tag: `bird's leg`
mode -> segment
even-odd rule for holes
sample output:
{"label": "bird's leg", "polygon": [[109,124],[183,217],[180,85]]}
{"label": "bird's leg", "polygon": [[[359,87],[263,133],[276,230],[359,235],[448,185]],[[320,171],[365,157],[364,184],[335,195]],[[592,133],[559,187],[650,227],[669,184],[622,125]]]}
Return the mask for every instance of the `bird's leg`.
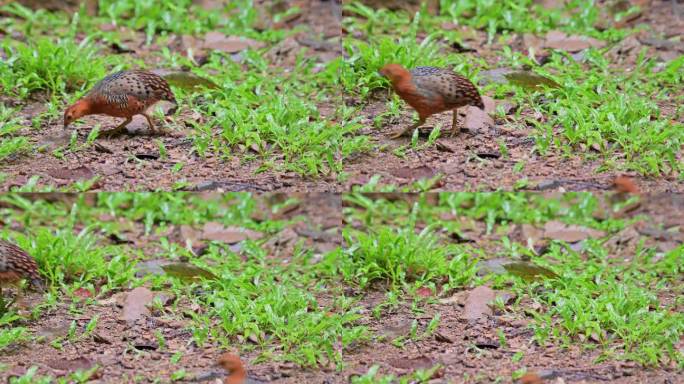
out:
{"label": "bird's leg", "polygon": [[127,117],[125,121],[114,129],[103,132],[102,135],[106,137],[112,137],[120,134],[124,132],[125,131],[125,127],[132,121],[132,117]]}
{"label": "bird's leg", "polygon": [[452,114],[452,120],[451,137],[457,136],[460,130],[458,126],[458,119],[457,108],[454,108]]}
{"label": "bird's leg", "polygon": [[402,130],[390,136],[391,139],[395,139],[405,135],[407,133],[411,131],[412,131],[425,123],[426,118],[422,117],[420,117],[418,122],[410,126],[406,127]]}
{"label": "bird's leg", "polygon": [[155,132],[156,130],[151,117],[147,112],[141,114],[147,119],[151,132]]}

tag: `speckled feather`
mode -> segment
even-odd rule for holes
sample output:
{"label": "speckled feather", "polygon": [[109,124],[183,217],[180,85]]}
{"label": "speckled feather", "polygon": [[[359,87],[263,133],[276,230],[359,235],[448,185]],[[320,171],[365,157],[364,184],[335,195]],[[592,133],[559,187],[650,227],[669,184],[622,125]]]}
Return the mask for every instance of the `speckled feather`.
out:
{"label": "speckled feather", "polygon": [[102,109],[104,104],[104,109],[110,110],[114,108],[127,111],[130,115],[144,111],[150,106],[161,100],[165,100],[176,104],[175,98],[166,80],[161,77],[150,72],[139,70],[131,70],[118,72],[107,76],[95,85],[85,97],[94,103],[94,109]]}
{"label": "speckled feather", "polygon": [[444,103],[444,109],[451,109],[469,105],[473,105],[484,110],[484,105],[481,97],[476,87],[466,78],[457,74],[451,70],[426,66],[422,66],[411,69],[411,79],[417,91],[424,97],[431,99],[440,98]]}
{"label": "speckled feather", "polygon": [[34,287],[42,289],[43,285],[41,277],[38,271],[38,266],[34,259],[27,253],[17,246],[0,238],[0,285],[5,284],[13,284],[24,278],[28,280]]}

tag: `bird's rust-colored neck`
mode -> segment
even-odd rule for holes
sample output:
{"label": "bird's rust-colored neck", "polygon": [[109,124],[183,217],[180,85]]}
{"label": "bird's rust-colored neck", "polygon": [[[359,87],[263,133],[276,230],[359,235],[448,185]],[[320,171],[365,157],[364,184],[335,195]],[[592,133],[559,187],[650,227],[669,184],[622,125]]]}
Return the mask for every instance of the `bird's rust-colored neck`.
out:
{"label": "bird's rust-colored neck", "polygon": [[97,113],[94,110],[94,103],[92,99],[87,96],[80,99],[73,104],[70,108],[73,111],[75,119],[88,115]]}
{"label": "bird's rust-colored neck", "polygon": [[230,374],[224,379],[224,384],[243,384],[246,382],[247,374],[243,364],[238,356],[229,354],[226,354],[219,359],[218,364],[224,368]]}
{"label": "bird's rust-colored neck", "polygon": [[392,84],[392,87],[399,93],[412,91],[414,88],[412,81],[412,77],[410,72],[402,66],[398,64],[389,64],[385,66],[380,70],[381,74],[389,79]]}

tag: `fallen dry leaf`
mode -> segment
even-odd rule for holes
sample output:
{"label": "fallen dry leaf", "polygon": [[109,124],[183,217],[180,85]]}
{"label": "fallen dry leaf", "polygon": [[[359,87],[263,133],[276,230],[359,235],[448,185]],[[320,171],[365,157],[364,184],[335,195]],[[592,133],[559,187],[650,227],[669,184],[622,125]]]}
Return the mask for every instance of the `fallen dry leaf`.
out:
{"label": "fallen dry leaf", "polygon": [[546,268],[538,266],[529,262],[513,262],[502,265],[507,272],[517,276],[521,277],[525,280],[529,281],[538,280],[544,277],[551,278],[558,278],[559,276],[552,271]]}
{"label": "fallen dry leaf", "polygon": [[194,282],[199,281],[203,278],[211,280],[217,279],[217,276],[206,270],[192,264],[180,262],[178,263],[174,263],[163,265],[161,265],[161,269],[168,275],[179,279],[186,282]]}
{"label": "fallen dry leaf", "polygon": [[74,296],[76,296],[82,298],[89,298],[93,296],[91,292],[88,290],[84,288],[78,288],[73,292]]}
{"label": "fallen dry leaf", "polygon": [[87,167],[82,166],[73,169],[65,168],[59,168],[51,169],[48,173],[50,176],[56,179],[70,180],[74,181],[81,180],[87,180],[92,179],[95,175],[93,171]]}
{"label": "fallen dry leaf", "polygon": [[395,368],[415,370],[418,369],[428,369],[434,366],[434,362],[426,356],[421,356],[419,357],[410,359],[406,358],[397,358],[389,360],[389,364]]}
{"label": "fallen dry leaf", "polygon": [[121,319],[129,323],[133,323],[144,315],[149,315],[150,313],[146,306],[154,300],[154,293],[145,287],[138,287],[129,292],[126,296],[123,307]]}
{"label": "fallen dry leaf", "polygon": [[[86,371],[91,369],[97,365],[96,363],[84,357],[80,357],[71,360],[63,359],[59,359],[49,360],[45,363],[51,368],[61,371],[65,373],[69,373],[77,371]],[[90,378],[95,379],[99,377],[96,373],[94,376],[90,376]]]}
{"label": "fallen dry leaf", "polygon": [[406,167],[396,168],[389,171],[390,174],[396,177],[411,180],[428,179],[433,177],[436,175],[436,171],[430,167],[424,166],[419,167],[415,168]]}
{"label": "fallen dry leaf", "polygon": [[463,120],[462,127],[467,129],[473,132],[479,132],[488,129],[494,125],[494,121],[485,111],[473,106],[469,106],[462,109],[465,111],[465,119]]}
{"label": "fallen dry leaf", "polygon": [[590,37],[575,35],[568,35],[561,31],[549,31],[546,36],[546,40],[544,43],[544,48],[549,48],[563,50],[570,52],[577,52],[591,47],[598,48],[604,47],[607,43]]}
{"label": "fallen dry leaf", "polygon": [[168,73],[162,76],[170,85],[182,88],[188,90],[194,90],[203,87],[210,89],[218,88],[217,84],[210,80],[196,75],[190,72],[182,72],[174,72]]}
{"label": "fallen dry leaf", "polygon": [[598,238],[603,237],[607,234],[602,231],[576,225],[570,225],[557,221],[548,221],[544,227],[544,237],[555,240],[561,240],[570,243],[576,242],[590,238]]}
{"label": "fallen dry leaf", "polygon": [[513,71],[515,72],[506,73],[502,76],[512,84],[515,84],[527,89],[536,89],[541,88],[542,84],[552,88],[561,88],[560,84],[551,79],[530,71]]}
{"label": "fallen dry leaf", "polygon": [[229,244],[234,244],[249,239],[256,240],[262,238],[264,234],[249,229],[232,226],[225,227],[223,224],[215,222],[209,222],[204,225],[201,237],[205,240],[220,241]]}
{"label": "fallen dry leaf", "polygon": [[258,49],[263,47],[265,43],[255,40],[238,36],[227,36],[221,32],[211,31],[206,34],[203,46],[206,49],[216,50],[228,53],[236,53],[244,50],[250,48]]}
{"label": "fallen dry leaf", "polygon": [[492,315],[494,313],[488,304],[493,301],[494,301],[496,296],[494,290],[486,286],[480,286],[470,291],[470,292],[466,300],[462,318],[470,321],[474,321],[486,316]]}
{"label": "fallen dry leaf", "polygon": [[421,297],[431,297],[433,294],[432,290],[430,288],[426,287],[421,287],[416,290],[416,294]]}

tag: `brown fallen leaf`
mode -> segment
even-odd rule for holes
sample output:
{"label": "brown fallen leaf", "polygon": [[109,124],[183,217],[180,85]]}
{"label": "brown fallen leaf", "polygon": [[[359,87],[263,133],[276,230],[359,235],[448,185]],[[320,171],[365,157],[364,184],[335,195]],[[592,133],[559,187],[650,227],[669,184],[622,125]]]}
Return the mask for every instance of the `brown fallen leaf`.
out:
{"label": "brown fallen leaf", "polygon": [[487,112],[473,106],[469,106],[462,109],[465,113],[465,117],[461,126],[473,132],[480,132],[490,128],[490,127],[494,126],[494,121]]}
{"label": "brown fallen leaf", "polygon": [[546,40],[543,47],[547,48],[563,50],[570,52],[577,52],[591,47],[598,48],[605,47],[606,43],[600,40],[589,37],[574,35],[568,35],[561,31],[549,31],[546,36]]}
{"label": "brown fallen leaf", "polygon": [[433,293],[433,292],[430,288],[426,287],[421,287],[416,290],[416,294],[421,297],[432,297]]}
{"label": "brown fallen leaf", "polygon": [[126,296],[123,307],[121,319],[129,323],[133,323],[145,315],[146,316],[150,315],[150,312],[146,306],[154,300],[154,293],[147,288],[143,287],[138,287],[129,292]]}
{"label": "brown fallen leaf", "polygon": [[225,227],[223,224],[215,222],[209,222],[204,224],[202,235],[201,233],[201,238],[205,240],[220,241],[229,244],[234,244],[248,239],[257,240],[263,237],[263,234],[249,229],[232,226]]}
{"label": "brown fallen leaf", "polygon": [[493,310],[489,307],[489,303],[495,300],[496,295],[493,289],[486,286],[480,286],[470,291],[470,292],[466,300],[463,313],[462,318],[469,321],[475,321],[485,316],[489,316],[493,314]]}
{"label": "brown fallen leaf", "polygon": [[73,292],[73,295],[82,298],[89,298],[93,297],[93,295],[90,291],[82,287],[77,289]]}
{"label": "brown fallen leaf", "polygon": [[427,179],[431,178],[435,176],[437,172],[433,169],[424,165],[419,167],[415,168],[406,167],[396,168],[389,171],[390,174],[396,177],[411,180]]}
{"label": "brown fallen leaf", "polygon": [[206,34],[203,46],[206,49],[216,50],[228,53],[236,53],[244,50],[248,48],[252,48],[256,49],[264,47],[265,43],[255,40],[238,36],[227,36],[221,32],[211,31]]}
{"label": "brown fallen leaf", "polygon": [[581,241],[591,237],[592,238],[600,238],[606,236],[606,233],[602,231],[576,225],[571,225],[563,223],[559,221],[548,221],[544,227],[544,237],[549,239],[560,240],[570,243]]}
{"label": "brown fallen leaf", "polygon": [[[84,357],[80,357],[71,360],[63,359],[58,359],[48,360],[46,363],[50,368],[68,373],[79,371],[86,371],[91,369],[97,366],[98,364]],[[91,379],[96,379],[100,376],[96,373],[94,376],[90,376]]]}
{"label": "brown fallen leaf", "polygon": [[[396,368],[408,370],[412,371],[421,370],[426,370],[430,369],[434,367],[439,364],[430,358],[423,355],[415,358],[395,358],[388,361],[390,365]],[[431,377],[431,379],[441,378],[444,374],[444,369],[440,368],[435,371]]]}
{"label": "brown fallen leaf", "polygon": [[67,168],[55,168],[48,171],[48,174],[55,179],[59,179],[75,181],[80,180],[87,180],[92,179],[95,175],[93,171],[89,168],[85,166],[75,168],[71,169]]}

